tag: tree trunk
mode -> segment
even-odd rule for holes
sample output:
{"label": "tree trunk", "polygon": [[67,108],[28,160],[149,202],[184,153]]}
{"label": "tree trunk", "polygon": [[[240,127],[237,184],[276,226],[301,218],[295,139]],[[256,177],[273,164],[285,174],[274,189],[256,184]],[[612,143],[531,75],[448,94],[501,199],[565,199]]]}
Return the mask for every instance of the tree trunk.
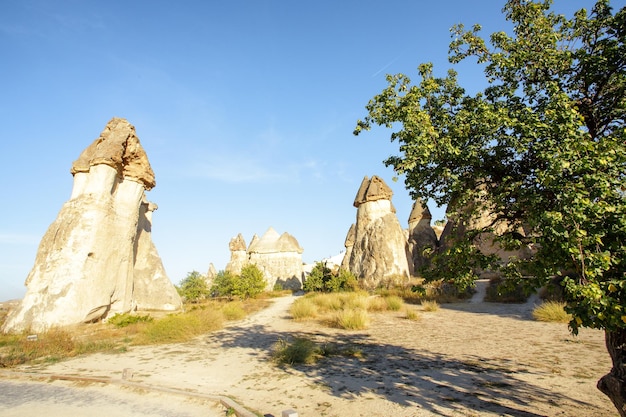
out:
{"label": "tree trunk", "polygon": [[610,372],[599,380],[597,384],[597,388],[611,399],[613,403],[618,410],[621,417],[626,417],[626,329],[620,329],[616,331],[605,331],[605,337],[607,349],[611,357],[613,366]]}

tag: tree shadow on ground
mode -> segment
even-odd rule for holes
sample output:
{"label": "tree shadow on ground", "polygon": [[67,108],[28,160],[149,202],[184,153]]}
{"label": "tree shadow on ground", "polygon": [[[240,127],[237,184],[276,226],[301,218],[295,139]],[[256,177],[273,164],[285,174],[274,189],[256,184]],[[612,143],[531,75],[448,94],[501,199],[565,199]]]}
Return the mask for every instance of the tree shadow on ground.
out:
{"label": "tree shadow on ground", "polygon": [[470,313],[477,314],[486,314],[515,319],[525,321],[529,321],[533,320],[532,312],[536,304],[520,303],[507,303],[485,302],[476,303],[462,302],[457,303],[441,303],[440,308]]}
{"label": "tree shadow on ground", "polygon": [[217,343],[225,348],[251,348],[255,357],[270,361],[272,346],[281,339],[289,340],[295,337],[306,337],[320,344],[332,343],[337,351],[360,351],[360,357],[336,355],[325,358],[313,365],[299,365],[284,368],[285,372],[303,375],[328,390],[334,396],[351,400],[364,400],[368,398],[381,397],[400,405],[428,411],[437,415],[448,415],[469,410],[524,417],[537,417],[543,415],[534,412],[535,404],[540,403],[555,407],[564,402],[588,408],[593,406],[569,396],[550,391],[519,378],[522,373],[535,374],[536,378],[546,377],[538,372],[520,368],[512,361],[493,360],[486,357],[468,356],[462,360],[426,351],[419,351],[387,343],[381,345],[370,340],[366,333],[331,334],[320,331],[313,333],[300,332],[296,333],[277,332],[262,325],[241,327],[234,326],[209,336],[211,343]]}

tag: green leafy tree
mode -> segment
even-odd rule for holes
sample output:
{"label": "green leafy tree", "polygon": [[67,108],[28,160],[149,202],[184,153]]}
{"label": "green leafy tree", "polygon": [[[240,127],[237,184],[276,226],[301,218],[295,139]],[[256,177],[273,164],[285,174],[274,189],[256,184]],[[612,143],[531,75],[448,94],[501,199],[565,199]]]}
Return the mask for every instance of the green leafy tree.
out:
{"label": "green leafy tree", "polygon": [[230,271],[219,270],[214,279],[211,287],[210,292],[213,296],[225,297],[226,296],[231,296],[233,291],[233,284],[236,277]]}
{"label": "green leafy tree", "polygon": [[[526,284],[536,287],[561,274],[568,312],[572,314],[571,329],[576,334],[580,327],[603,328],[613,364],[611,372],[600,379],[597,388],[610,397],[622,416],[626,416],[626,299],[626,130],[623,123],[626,111],[626,9],[614,13],[607,0],[598,0],[591,11],[581,9],[570,19],[551,10],[552,1],[509,0],[502,10],[513,31],[493,33],[487,41],[481,37],[479,24],[467,30],[461,25],[453,27],[449,58],[453,65],[472,57],[484,68],[486,88],[471,96],[458,84],[456,71],[450,69],[445,77],[435,76],[432,64],[419,65],[419,82],[413,83],[405,74],[388,75],[388,86],[367,104],[368,115],[357,123],[355,135],[375,124],[395,129],[390,138],[399,143],[399,155],[389,157],[385,163],[405,178],[405,183],[414,198],[430,199],[441,205],[464,208],[465,223],[484,211],[494,213],[494,220],[511,225],[498,239],[506,248],[532,247],[533,255],[530,259],[513,261],[503,268],[508,279],[521,281],[523,276],[533,276]],[[498,267],[488,258],[480,258],[469,233],[439,255],[432,268],[444,265],[447,276],[465,285],[475,279],[475,267]],[[492,231],[492,223],[476,233]],[[522,226],[527,234],[516,233]],[[455,257],[463,262],[450,261]]]}
{"label": "green leafy tree", "polygon": [[187,302],[196,303],[203,299],[207,298],[210,294],[209,288],[205,279],[206,278],[196,271],[192,271],[182,280],[177,288],[179,295]]}
{"label": "green leafy tree", "polygon": [[241,298],[248,298],[253,297],[261,293],[265,290],[267,283],[261,270],[254,264],[248,264],[243,267],[241,273],[233,282],[232,290],[232,294]]}

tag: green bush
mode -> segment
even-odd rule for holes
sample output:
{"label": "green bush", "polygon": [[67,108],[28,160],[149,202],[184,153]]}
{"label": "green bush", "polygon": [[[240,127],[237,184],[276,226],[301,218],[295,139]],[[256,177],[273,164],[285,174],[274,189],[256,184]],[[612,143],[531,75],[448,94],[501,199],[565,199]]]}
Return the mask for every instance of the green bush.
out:
{"label": "green bush", "polygon": [[311,340],[304,338],[294,338],[291,342],[281,339],[274,345],[273,356],[275,361],[280,364],[287,364],[291,365],[296,364],[309,364],[314,363],[321,358],[320,348]]}
{"label": "green bush", "polygon": [[303,289],[308,292],[329,292],[352,291],[356,290],[358,287],[358,282],[355,276],[349,271],[341,269],[337,271],[333,271],[321,262],[317,262],[304,282]]}
{"label": "green bush", "polygon": [[210,294],[210,290],[207,284],[205,277],[196,271],[188,273],[187,277],[182,280],[177,288],[179,295],[187,302],[196,303],[203,299],[207,298]]}
{"label": "green bush", "polygon": [[107,320],[107,322],[119,328],[127,327],[132,324],[143,322],[150,322],[154,319],[148,315],[135,315],[128,313],[122,314],[118,313],[113,316]]}
{"label": "green bush", "polygon": [[267,285],[262,271],[254,264],[247,264],[242,268],[241,275],[240,275],[234,279],[232,291],[233,295],[237,296],[243,299],[245,299],[256,296],[264,291]]}
{"label": "green bush", "polygon": [[210,290],[211,295],[216,296],[231,296],[233,289],[233,283],[235,279],[235,275],[234,275],[228,271],[220,270],[216,275],[213,281],[213,284]]}
{"label": "green bush", "polygon": [[490,281],[485,293],[484,301],[488,302],[509,303],[523,303],[527,301],[528,295],[524,286],[520,284],[512,283],[511,281],[500,278],[492,278]]}

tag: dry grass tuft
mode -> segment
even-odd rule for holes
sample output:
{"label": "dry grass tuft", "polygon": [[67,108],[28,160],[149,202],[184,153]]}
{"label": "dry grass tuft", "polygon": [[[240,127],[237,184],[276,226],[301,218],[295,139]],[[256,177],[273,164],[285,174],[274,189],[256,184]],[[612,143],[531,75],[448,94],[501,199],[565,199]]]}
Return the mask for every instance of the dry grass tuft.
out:
{"label": "dry grass tuft", "polygon": [[419,315],[414,309],[410,308],[406,308],[405,311],[405,318],[409,320],[416,321],[420,320],[421,317]]}
{"label": "dry grass tuft", "polygon": [[422,303],[422,307],[424,311],[430,312],[434,312],[439,310],[440,306],[439,305],[436,301],[423,301]]}
{"label": "dry grass tuft", "polygon": [[366,310],[358,308],[354,309],[348,309],[337,312],[331,317],[330,322],[331,326],[347,330],[359,330],[366,329],[371,322]]}
{"label": "dry grass tuft", "polygon": [[572,320],[572,316],[565,312],[564,308],[566,304],[564,302],[550,301],[546,301],[534,309],[532,313],[533,316],[536,320],[546,322],[553,322],[566,323]]}

